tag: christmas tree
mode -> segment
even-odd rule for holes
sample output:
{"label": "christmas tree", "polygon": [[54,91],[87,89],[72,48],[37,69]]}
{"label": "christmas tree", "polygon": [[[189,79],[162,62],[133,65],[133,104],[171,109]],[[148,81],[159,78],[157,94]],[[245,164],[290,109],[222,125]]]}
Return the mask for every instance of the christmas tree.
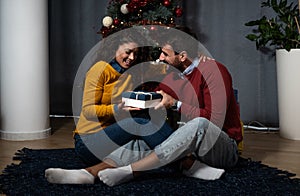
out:
{"label": "christmas tree", "polygon": [[181,0],[110,0],[108,4],[106,16],[103,18],[102,23],[103,25],[101,29],[98,33],[102,34],[103,37],[106,37],[111,34],[120,30],[131,27],[135,25],[162,25],[171,27],[175,26],[175,19],[181,17],[183,13],[183,10],[181,6]]}

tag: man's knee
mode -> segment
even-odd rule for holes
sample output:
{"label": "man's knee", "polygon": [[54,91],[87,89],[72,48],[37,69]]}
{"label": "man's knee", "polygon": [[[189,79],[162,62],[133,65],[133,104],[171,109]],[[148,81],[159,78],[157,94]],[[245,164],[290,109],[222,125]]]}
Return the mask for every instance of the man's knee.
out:
{"label": "man's knee", "polygon": [[190,122],[195,124],[199,125],[198,126],[203,128],[208,127],[208,126],[210,122],[210,121],[205,118],[201,117],[197,117],[195,118]]}

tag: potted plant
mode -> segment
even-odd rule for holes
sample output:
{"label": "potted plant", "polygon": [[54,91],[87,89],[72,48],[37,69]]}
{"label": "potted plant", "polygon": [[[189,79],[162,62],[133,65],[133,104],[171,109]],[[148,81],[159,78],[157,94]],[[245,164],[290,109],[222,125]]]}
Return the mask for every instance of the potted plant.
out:
{"label": "potted plant", "polygon": [[300,130],[298,127],[298,123],[300,120],[300,95],[300,30],[299,24],[300,20],[299,14],[300,10],[299,6],[300,0],[295,6],[294,3],[288,3],[287,0],[268,0],[261,3],[261,7],[266,7],[272,9],[275,13],[274,17],[267,18],[266,16],[262,16],[260,19],[251,21],[244,24],[247,26],[256,27],[251,34],[246,35],[246,38],[256,43],[256,47],[258,50],[262,48],[270,48],[276,50],[276,59],[278,94],[279,124],[280,126],[280,136],[290,139],[300,140]]}

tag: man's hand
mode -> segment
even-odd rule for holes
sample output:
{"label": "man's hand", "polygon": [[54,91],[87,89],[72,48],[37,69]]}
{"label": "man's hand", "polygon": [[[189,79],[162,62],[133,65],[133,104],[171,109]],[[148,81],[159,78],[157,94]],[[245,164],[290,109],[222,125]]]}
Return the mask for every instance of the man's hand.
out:
{"label": "man's hand", "polygon": [[157,91],[156,93],[160,93],[163,97],[161,101],[158,105],[156,105],[154,109],[156,109],[156,110],[164,107],[169,108],[170,108],[174,105],[175,99],[171,96],[164,92],[165,91],[159,90],[161,91]]}

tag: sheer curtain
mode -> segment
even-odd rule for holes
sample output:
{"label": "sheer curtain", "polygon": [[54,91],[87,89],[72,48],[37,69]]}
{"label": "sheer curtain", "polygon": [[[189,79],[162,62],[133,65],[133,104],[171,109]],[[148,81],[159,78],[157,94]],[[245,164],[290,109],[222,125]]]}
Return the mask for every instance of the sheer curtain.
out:
{"label": "sheer curtain", "polygon": [[84,57],[92,47],[98,43],[101,39],[101,35],[97,34],[97,32],[100,28],[102,23],[102,19],[105,14],[106,6],[109,1],[91,0],[48,0],[49,6],[50,52],[50,114],[54,115],[72,115],[72,91],[74,79],[80,64]]}

